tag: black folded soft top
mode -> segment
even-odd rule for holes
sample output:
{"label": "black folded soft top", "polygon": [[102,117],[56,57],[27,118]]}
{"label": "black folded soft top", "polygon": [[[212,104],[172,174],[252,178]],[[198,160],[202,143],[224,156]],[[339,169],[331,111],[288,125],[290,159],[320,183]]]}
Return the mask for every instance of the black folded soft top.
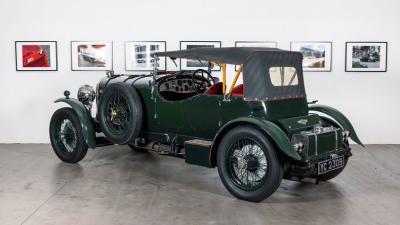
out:
{"label": "black folded soft top", "polygon": [[[195,48],[186,50],[163,52],[154,53],[158,56],[162,56],[169,57],[173,59],[182,58],[209,61],[221,64],[230,64],[239,65],[243,64],[244,99],[248,101],[267,101],[294,98],[306,98],[303,76],[302,63],[303,56],[300,52],[288,51],[276,48],[239,47],[226,47],[224,48]],[[296,74],[292,75],[298,77],[298,84],[286,86],[273,86],[268,69],[272,67],[292,67],[296,69]]]}
{"label": "black folded soft top", "polygon": [[185,50],[174,51],[160,52],[154,53],[158,56],[163,56],[168,57],[174,59],[181,58],[202,60],[211,61],[218,63],[234,64],[237,65],[244,64],[251,56],[256,54],[269,55],[271,56],[276,55],[296,55],[301,56],[301,53],[288,51],[276,48],[247,47],[235,47],[213,48],[206,47],[202,48],[196,48]]}

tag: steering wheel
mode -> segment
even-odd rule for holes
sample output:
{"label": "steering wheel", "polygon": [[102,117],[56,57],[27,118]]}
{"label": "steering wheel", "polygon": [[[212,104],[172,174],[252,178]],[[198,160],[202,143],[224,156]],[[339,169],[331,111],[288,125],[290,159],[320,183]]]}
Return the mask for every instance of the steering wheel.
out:
{"label": "steering wheel", "polygon": [[[199,93],[203,93],[206,89],[214,84],[215,84],[215,80],[208,71],[207,71],[203,69],[198,69],[194,71],[192,75],[192,87]],[[207,76],[206,78],[204,75],[205,73]],[[199,74],[200,73],[202,74]],[[200,75],[197,75],[198,74]]]}

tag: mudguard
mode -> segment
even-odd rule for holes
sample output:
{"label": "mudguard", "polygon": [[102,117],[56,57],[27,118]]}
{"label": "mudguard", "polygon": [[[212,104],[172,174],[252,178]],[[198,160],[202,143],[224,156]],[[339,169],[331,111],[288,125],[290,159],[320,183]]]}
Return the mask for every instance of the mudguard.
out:
{"label": "mudguard", "polygon": [[[234,127],[238,125],[250,124],[258,127],[266,133],[278,147],[279,151],[292,158],[296,160],[301,160],[300,156],[294,149],[291,142],[286,134],[276,125],[268,120],[264,120],[259,118],[251,117],[240,117],[229,122],[224,125],[218,132],[214,139],[213,144],[218,145],[219,141],[226,132]],[[215,154],[217,146],[213,146],[211,155],[210,160],[210,165],[214,165],[213,160],[213,154]]]}
{"label": "mudguard", "polygon": [[82,132],[86,143],[89,147],[93,149],[96,147],[95,135],[94,126],[93,128],[92,118],[90,113],[82,103],[76,99],[68,98],[60,98],[55,101],[55,103],[62,102],[66,103],[71,106],[72,109],[74,110],[78,117],[81,124]]}
{"label": "mudguard", "polygon": [[339,125],[343,127],[343,129],[348,130],[350,133],[350,138],[355,142],[360,145],[364,147],[364,145],[360,140],[357,135],[354,128],[351,123],[341,112],[336,109],[329,106],[316,104],[318,105],[313,105],[309,106],[309,111],[313,111],[320,112],[329,116],[335,120]]}

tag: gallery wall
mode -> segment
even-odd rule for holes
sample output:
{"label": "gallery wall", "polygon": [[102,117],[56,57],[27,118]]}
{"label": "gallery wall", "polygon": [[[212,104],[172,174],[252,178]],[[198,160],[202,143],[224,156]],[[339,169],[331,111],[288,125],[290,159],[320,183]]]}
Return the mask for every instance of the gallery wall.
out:
{"label": "gallery wall", "polygon": [[[287,0],[273,1],[223,1],[219,0],[185,1],[172,0],[134,1],[113,0],[59,1],[45,0],[39,1],[1,0],[0,5],[2,12],[0,16],[0,50],[0,143],[49,143],[48,128],[50,118],[53,112],[63,104],[53,104],[54,99],[62,96],[63,90],[69,89],[74,96],[79,86],[83,84],[95,85],[106,73],[99,71],[71,71],[70,40],[110,40],[114,42],[113,63],[115,72],[124,72],[124,41],[167,41],[167,50],[178,49],[180,40],[199,40],[222,41],[222,47],[233,46],[236,41],[277,41],[279,48],[290,49],[290,41],[332,41],[332,72],[305,72],[306,89],[309,100],[319,100],[319,103],[334,106],[349,117],[364,143],[400,143],[398,135],[400,108],[400,29],[399,1],[389,0],[376,2],[372,0],[334,1],[291,1]],[[388,41],[388,65],[387,72],[345,72],[345,41]],[[34,72],[17,72],[15,68],[15,56],[14,43],[18,41],[58,41],[58,71]]]}

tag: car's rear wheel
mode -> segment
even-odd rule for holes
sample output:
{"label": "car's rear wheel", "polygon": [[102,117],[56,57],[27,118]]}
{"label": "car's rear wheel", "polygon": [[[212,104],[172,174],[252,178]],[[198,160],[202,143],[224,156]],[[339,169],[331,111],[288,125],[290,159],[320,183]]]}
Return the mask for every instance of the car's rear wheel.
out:
{"label": "car's rear wheel", "polygon": [[123,144],[132,143],[139,134],[141,130],[143,113],[141,101],[140,97],[134,88],[125,83],[113,83],[106,88],[99,104],[99,119],[102,130],[107,138],[108,139],[115,144]]}
{"label": "car's rear wheel", "polygon": [[87,152],[88,147],[84,139],[79,119],[75,112],[70,108],[66,107],[58,110],[54,113],[51,119],[49,129],[51,144],[56,155],[63,161],[69,163],[74,163],[78,162],[83,159]]}
{"label": "car's rear wheel", "polygon": [[250,126],[242,126],[233,129],[226,134],[221,141],[218,148],[217,159],[218,171],[222,182],[231,194],[240,199],[253,202],[258,202],[264,200],[276,191],[282,180],[283,170],[277,156],[273,145],[263,133],[256,129]]}

